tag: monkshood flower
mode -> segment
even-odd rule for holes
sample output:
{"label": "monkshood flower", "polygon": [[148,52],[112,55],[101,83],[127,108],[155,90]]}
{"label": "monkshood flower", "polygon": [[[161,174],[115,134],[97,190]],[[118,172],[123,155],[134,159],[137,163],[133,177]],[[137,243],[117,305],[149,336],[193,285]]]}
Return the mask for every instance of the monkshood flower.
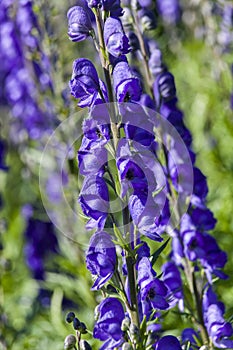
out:
{"label": "monkshood flower", "polygon": [[165,23],[170,24],[176,24],[180,17],[180,11],[179,0],[157,0],[156,3],[156,4],[158,11]]}
{"label": "monkshood flower", "polygon": [[[71,93],[74,97],[80,99],[78,105],[81,107],[90,107],[98,103],[98,100],[103,98],[103,102],[105,102],[103,96],[106,96],[106,89],[103,82],[99,80],[97,72],[92,62],[85,58],[81,58],[74,61],[73,66],[73,71],[71,79],[69,85],[70,85]],[[100,94],[103,90],[102,98]]]}
{"label": "monkshood flower", "polygon": [[92,236],[90,241],[88,250],[86,253],[86,264],[88,269],[94,277],[96,275],[96,279],[91,289],[96,290],[100,289],[112,276],[115,270],[117,257],[116,256],[116,249],[114,244],[111,239],[110,235],[106,232],[102,231],[101,232],[97,232]]}
{"label": "monkshood flower", "polygon": [[156,28],[156,19],[153,11],[150,10],[146,8],[143,8],[138,11],[138,16],[140,20],[140,22],[142,29],[143,32],[146,31],[152,30]]}
{"label": "monkshood flower", "polygon": [[87,0],[88,6],[91,8],[97,8],[101,6],[102,2],[101,0]]}
{"label": "monkshood flower", "polygon": [[213,291],[212,287],[209,286],[205,289],[203,297],[203,308],[204,320],[206,328],[210,338],[215,346],[218,348],[233,349],[233,340],[229,339],[233,334],[233,329],[231,323],[224,320],[224,316],[225,308],[223,302],[218,302],[217,297]]}
{"label": "monkshood flower", "polygon": [[173,336],[169,335],[162,337],[157,343],[155,347],[155,350],[182,350],[181,346],[177,338]]}
{"label": "monkshood flower", "polygon": [[176,96],[176,89],[173,75],[171,73],[167,72],[163,72],[157,76],[153,85],[153,89],[156,103],[157,106],[160,106],[160,99],[162,99],[162,101],[166,101],[170,100]]}
{"label": "monkshood flower", "polygon": [[165,66],[163,63],[162,58],[162,54],[160,49],[156,48],[151,52],[149,62],[150,71],[154,77],[161,73],[165,70]]}
{"label": "monkshood flower", "polygon": [[161,310],[165,310],[169,308],[169,305],[166,299],[167,294],[168,290],[164,283],[157,278],[154,270],[152,269],[150,261],[147,257],[143,257],[138,264],[138,283],[140,290],[140,294],[142,305],[143,310],[148,308],[152,310],[153,308]]}
{"label": "monkshood flower", "polygon": [[174,262],[169,261],[163,265],[161,269],[163,273],[162,279],[168,289],[168,291],[167,300],[171,308],[179,302],[179,306],[182,307],[183,293],[182,286],[182,282],[179,269],[178,268]]}
{"label": "monkshood flower", "polygon": [[123,9],[121,7],[120,0],[102,0],[102,4],[104,11],[109,12],[111,17],[119,17],[123,15]]}
{"label": "monkshood flower", "polygon": [[68,22],[68,34],[71,40],[75,42],[78,42],[84,40],[89,36],[90,36],[93,29],[92,30],[92,25],[88,12],[83,7],[79,6],[75,6],[71,8],[70,8],[67,14]]}
{"label": "monkshood flower", "polygon": [[85,137],[83,137],[81,146],[80,147],[78,153],[79,170],[80,174],[85,175],[87,175],[96,174],[100,176],[104,174],[105,170],[105,165],[107,162],[108,157],[107,156],[107,150],[98,143],[96,146],[96,142],[91,142],[91,147],[89,147],[90,141]]}
{"label": "monkshood flower", "polygon": [[27,264],[32,273],[34,278],[39,280],[43,280],[45,276],[45,272],[44,261],[52,253],[56,253],[58,249],[58,242],[56,236],[54,227],[51,222],[45,222],[38,219],[29,218],[25,232],[25,237],[26,241],[24,250]]}
{"label": "monkshood flower", "polygon": [[5,142],[3,142],[0,138],[0,170],[6,171],[7,169],[8,171],[8,168],[5,164],[5,163],[6,147]]}
{"label": "monkshood flower", "polygon": [[90,218],[86,226],[87,229],[91,229],[96,228],[102,230],[104,227],[105,222],[107,218],[109,205],[109,197],[108,188],[104,180],[101,176],[91,174],[85,177],[81,191],[80,190],[79,202],[82,210],[85,215]]}
{"label": "monkshood flower", "polygon": [[117,101],[119,102],[138,101],[140,98],[142,91],[140,80],[133,73],[130,67],[127,62],[120,62],[115,65],[113,72],[113,76],[114,88],[116,95]]}
{"label": "monkshood flower", "polygon": [[117,57],[118,57],[124,54],[127,54],[130,50],[129,40],[128,39],[124,32],[124,30],[120,20],[117,18],[112,17],[108,17],[104,25],[104,39],[106,47],[108,51],[112,56]]}
{"label": "monkshood flower", "polygon": [[107,350],[112,350],[120,346],[124,341],[123,337],[123,333],[121,327],[122,322],[125,317],[125,313],[123,307],[121,303],[118,299],[112,298],[107,298],[102,301],[98,307],[97,311],[99,316],[94,328],[93,332],[93,336],[98,339],[105,342],[100,348],[100,350],[109,349]]}
{"label": "monkshood flower", "polygon": [[38,39],[33,35],[32,34],[32,30],[36,29],[39,33],[40,31],[40,27],[39,29],[37,17],[34,12],[33,9],[33,2],[29,0],[20,0],[19,3],[18,10],[17,8],[16,21],[17,25],[20,31],[20,33],[23,39],[25,44],[32,49],[36,48],[38,45]]}

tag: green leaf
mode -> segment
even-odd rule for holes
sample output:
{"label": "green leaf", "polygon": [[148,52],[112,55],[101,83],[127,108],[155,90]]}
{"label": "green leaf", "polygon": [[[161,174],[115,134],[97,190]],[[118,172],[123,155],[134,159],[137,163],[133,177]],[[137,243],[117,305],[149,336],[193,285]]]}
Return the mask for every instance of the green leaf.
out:
{"label": "green leaf", "polygon": [[170,238],[168,238],[166,242],[162,244],[162,246],[157,249],[151,256],[151,262],[152,266],[154,265],[160,255],[166,247],[168,243],[170,240]]}

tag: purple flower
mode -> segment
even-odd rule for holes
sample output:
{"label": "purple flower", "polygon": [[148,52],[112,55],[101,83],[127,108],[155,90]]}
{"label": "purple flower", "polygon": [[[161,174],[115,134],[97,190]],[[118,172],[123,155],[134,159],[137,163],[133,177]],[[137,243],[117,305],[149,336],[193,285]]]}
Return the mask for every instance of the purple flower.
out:
{"label": "purple flower", "polygon": [[134,75],[129,66],[127,62],[120,62],[115,65],[113,72],[113,75],[114,89],[116,93],[116,97],[118,102],[126,102],[132,100],[136,101],[140,99],[141,93],[142,91],[141,84],[138,78]]}
{"label": "purple flower", "polygon": [[70,83],[71,94],[76,98],[79,98],[80,100],[78,104],[81,107],[89,107],[95,104],[97,99],[100,97],[100,89],[106,90],[103,83],[99,80],[97,72],[92,62],[87,59],[83,58],[78,58],[80,59],[75,60],[73,64],[73,71]]}
{"label": "purple flower", "polygon": [[182,350],[181,346],[177,338],[173,336],[169,335],[162,337],[157,343],[155,349],[156,350]]}
{"label": "purple flower", "polygon": [[8,168],[5,164],[5,160],[6,148],[5,142],[3,142],[0,138],[0,169],[5,171],[9,169]]}
{"label": "purple flower", "polygon": [[165,101],[166,101],[170,100],[176,96],[176,89],[173,75],[171,73],[167,72],[163,72],[157,76],[155,81],[153,85],[153,89],[157,107],[158,106],[160,106],[160,100]]}
{"label": "purple flower", "polygon": [[44,260],[52,253],[56,253],[58,248],[58,244],[53,224],[50,222],[44,222],[38,219],[30,218],[28,221],[27,226],[25,232],[25,237],[26,241],[24,250],[27,264],[32,273],[34,278],[40,280],[44,279],[45,269],[44,264]]}
{"label": "purple flower", "polygon": [[104,171],[105,171],[104,167],[107,162],[107,150],[98,143],[96,146],[96,142],[91,142],[91,147],[87,147],[90,143],[90,141],[85,137],[83,137],[82,142],[82,143],[78,152],[78,156],[79,168],[80,174],[85,175],[87,175],[96,174],[100,176],[103,175]]}
{"label": "purple flower", "polygon": [[101,4],[102,1],[100,0],[87,0],[88,6],[91,8],[98,8]]}
{"label": "purple flower", "polygon": [[150,10],[146,8],[143,8],[138,11],[138,15],[140,19],[141,24],[143,31],[150,30],[152,30],[156,28],[156,19],[154,14],[153,11]]}
{"label": "purple flower", "polygon": [[130,50],[129,40],[128,39],[124,32],[124,30],[120,20],[118,18],[108,17],[104,25],[104,38],[105,44],[109,53],[114,57],[118,57],[124,54],[127,54]]}
{"label": "purple flower", "polygon": [[154,77],[161,73],[165,70],[165,67],[162,60],[162,55],[161,51],[158,48],[153,50],[150,56],[149,63],[150,70]]}
{"label": "purple flower", "polygon": [[169,304],[166,300],[167,292],[167,288],[163,282],[156,278],[156,273],[152,269],[150,261],[147,257],[143,257],[138,264],[138,283],[140,290],[140,295],[143,309],[150,309],[155,308],[161,310],[165,310],[169,308]]}
{"label": "purple flower", "polygon": [[77,41],[81,41],[86,39],[90,34],[92,30],[92,24],[87,10],[84,8],[80,6],[75,6],[71,8],[70,8],[67,14],[68,22],[68,34],[71,40],[76,42]]}
{"label": "purple flower", "polygon": [[97,311],[99,316],[97,321],[94,327],[93,333],[93,337],[105,342],[100,348],[100,350],[106,349],[111,350],[119,346],[124,342],[123,337],[123,333],[121,329],[121,325],[125,315],[123,307],[121,303],[118,299],[112,298],[107,298],[102,301],[98,307]]}
{"label": "purple flower", "polygon": [[91,175],[86,176],[83,183],[79,198],[79,202],[81,206],[83,213],[87,216],[91,218],[87,223],[86,228],[89,229],[97,228],[101,230],[103,229],[108,214],[109,202],[109,198],[108,189],[106,184],[103,178],[99,176],[93,176],[93,174],[89,174]]}
{"label": "purple flower", "polygon": [[182,282],[179,270],[174,262],[169,261],[163,265],[161,269],[163,273],[163,280],[165,284],[168,289],[168,295],[167,299],[169,303],[169,304],[172,308],[175,304],[183,299]]}
{"label": "purple flower", "polygon": [[112,276],[115,270],[117,256],[116,258],[116,251],[115,246],[112,241],[110,235],[106,232],[102,231],[96,233],[92,236],[90,241],[88,250],[86,254],[86,261],[87,267],[91,273],[93,275],[97,277],[92,287],[92,290],[97,290],[101,288]]}
{"label": "purple flower", "polygon": [[223,316],[225,311],[224,303],[219,302],[211,287],[207,287],[205,291],[203,297],[203,306],[204,320],[207,331],[214,345],[218,348],[225,348],[229,349],[233,348],[233,340],[229,339],[233,334],[233,329],[231,323],[225,321]]}
{"label": "purple flower", "polygon": [[179,20],[180,14],[179,0],[158,0],[156,3],[158,10],[158,11],[162,17],[166,24],[174,24]]}
{"label": "purple flower", "polygon": [[103,9],[108,12],[110,12],[110,16],[113,17],[119,17],[123,15],[123,10],[120,5],[120,0],[102,0]]}

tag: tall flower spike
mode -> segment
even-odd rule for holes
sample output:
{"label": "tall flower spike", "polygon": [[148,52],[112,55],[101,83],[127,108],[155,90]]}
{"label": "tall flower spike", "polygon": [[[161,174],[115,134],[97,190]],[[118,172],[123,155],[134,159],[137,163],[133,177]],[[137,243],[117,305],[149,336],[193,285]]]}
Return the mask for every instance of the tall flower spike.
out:
{"label": "tall flower spike", "polygon": [[92,29],[92,24],[87,11],[82,7],[80,6],[75,6],[71,8],[70,8],[67,14],[68,22],[68,34],[71,40],[75,42],[83,41],[84,40],[89,36],[90,36]]}

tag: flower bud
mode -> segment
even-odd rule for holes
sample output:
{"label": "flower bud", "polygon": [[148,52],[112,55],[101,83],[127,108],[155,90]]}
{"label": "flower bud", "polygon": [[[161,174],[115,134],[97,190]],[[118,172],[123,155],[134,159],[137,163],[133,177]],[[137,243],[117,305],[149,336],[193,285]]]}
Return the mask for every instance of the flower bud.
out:
{"label": "flower bud", "polygon": [[87,332],[87,328],[85,324],[86,323],[81,322],[78,328],[78,331],[82,334],[86,334]]}
{"label": "flower bud", "polygon": [[73,327],[75,330],[79,330],[80,325],[81,323],[77,317],[76,316],[73,320]]}
{"label": "flower bud", "polygon": [[79,344],[80,346],[80,350],[92,350],[92,348],[89,343],[85,340],[81,340]]}
{"label": "flower bud", "polygon": [[66,322],[69,323],[70,323],[74,320],[75,316],[74,312],[69,312],[66,316]]}
{"label": "flower bud", "polygon": [[64,344],[64,349],[67,350],[73,349],[76,344],[76,338],[75,336],[71,334],[72,335],[68,335],[65,339]]}

